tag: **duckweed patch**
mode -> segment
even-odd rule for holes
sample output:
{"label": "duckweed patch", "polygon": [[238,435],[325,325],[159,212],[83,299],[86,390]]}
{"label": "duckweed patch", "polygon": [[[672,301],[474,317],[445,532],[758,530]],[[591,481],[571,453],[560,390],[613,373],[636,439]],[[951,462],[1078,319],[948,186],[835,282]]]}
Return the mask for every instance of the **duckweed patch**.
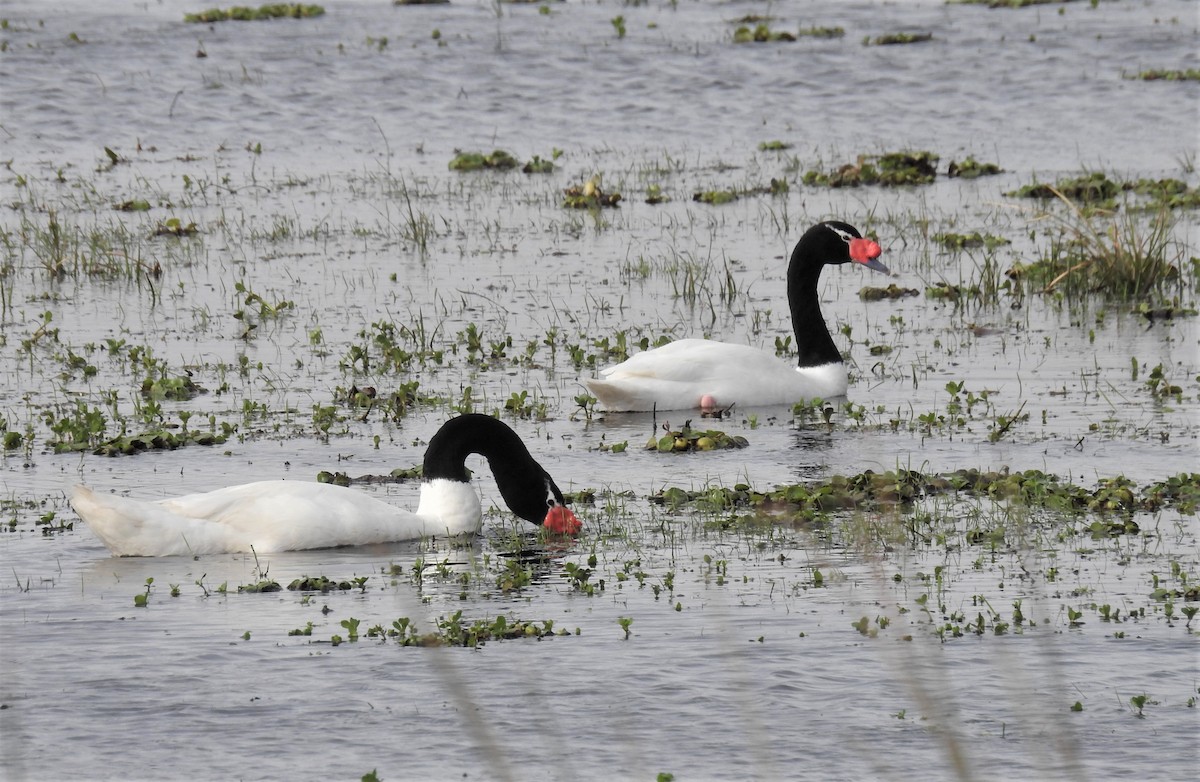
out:
{"label": "duckweed patch", "polygon": [[254,21],[283,18],[291,18],[295,19],[316,17],[324,14],[325,10],[322,6],[313,4],[266,4],[256,8],[236,6],[225,9],[216,8],[196,13],[185,13],[184,21],[188,23],[212,23],[224,21]]}

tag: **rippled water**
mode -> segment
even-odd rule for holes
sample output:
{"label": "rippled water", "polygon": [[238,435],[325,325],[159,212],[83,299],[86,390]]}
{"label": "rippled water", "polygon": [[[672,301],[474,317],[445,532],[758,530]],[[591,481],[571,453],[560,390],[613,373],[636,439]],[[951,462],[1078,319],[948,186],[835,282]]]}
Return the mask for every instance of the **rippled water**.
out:
{"label": "rippled water", "polygon": [[[1138,519],[1147,535],[1018,550],[859,547],[849,531],[787,530],[764,539],[704,528],[711,514],[663,510],[644,499],[664,486],[773,485],[871,469],[1042,468],[1085,484],[1122,473],[1142,483],[1196,467],[1198,358],[1195,318],[1150,322],[1121,308],[1058,306],[1046,296],[956,307],[920,297],[867,304],[856,293],[874,280],[852,269],[828,269],[822,283],[824,313],[853,359],[851,399],[867,409],[864,425],[806,426],[784,410],[747,411],[719,425],[751,439],[750,449],[676,458],[640,451],[656,422],[634,414],[585,420],[573,398],[584,390],[566,347],[605,337],[701,334],[765,346],[790,333],[783,288],[785,253],[809,222],[834,214],[878,233],[898,284],[916,288],[977,278],[981,256],[943,253],[924,236],[945,229],[1004,233],[1003,264],[1034,258],[1046,239],[1031,207],[1000,195],[1024,183],[1098,169],[1129,177],[1194,177],[1200,84],[1129,81],[1121,72],[1197,67],[1195,2],[1100,2],[999,10],[932,3],[553,3],[548,8],[471,3],[397,8],[383,2],[332,2],[317,20],[197,26],[180,22],[188,4],[107,2],[0,5],[0,151],[5,245],[0,385],[9,430],[35,432],[35,448],[5,455],[2,476],[11,528],[0,535],[0,672],[0,749],[6,778],[203,779],[357,776],[377,767],[381,778],[762,778],[1190,778],[1196,766],[1198,652],[1190,630],[1152,610],[1136,622],[1070,624],[1065,606],[1145,606],[1152,578],[1198,571],[1197,519],[1171,510]],[[470,385],[477,410],[496,411],[521,390],[546,407],[548,421],[510,420],[564,488],[612,490],[582,515],[589,529],[576,547],[537,559],[533,584],[511,593],[455,581],[512,550],[509,516],[495,516],[472,550],[429,550],[415,544],[246,558],[113,560],[86,528],[39,532],[42,514],[72,520],[63,492],[76,481],[148,498],[261,478],[311,479],[319,469],[374,474],[417,463],[449,404],[424,406],[400,421],[345,419],[322,438],[312,416],[353,382],[387,388],[415,378],[423,391],[456,403]],[[137,345],[212,392],[165,408],[238,426],[227,445],[116,458],[52,454],[44,410],[63,417],[79,400],[139,421]],[[1006,175],[911,190],[820,190],[797,185],[803,170],[906,147],[999,162]],[[490,643],[476,651],[325,642],[351,616],[367,627],[408,615],[426,627],[461,608],[465,616],[552,620],[570,636]],[[954,573],[945,600],[968,615],[1020,601],[1036,628],[940,642],[916,600],[936,567]],[[341,366],[378,321],[423,328],[446,358],[403,375],[355,375]],[[945,408],[949,380],[989,393],[999,414],[1025,407],[1031,418],[993,444],[987,416],[944,432],[886,425]],[[51,213],[70,235],[124,236],[120,246],[80,251],[109,271],[52,276],[29,232],[46,229]],[[446,170],[454,151],[500,147],[523,159],[563,150],[555,175],[458,174]],[[841,24],[845,38],[759,46],[732,45],[733,18],[770,12],[778,29]],[[303,575],[368,576],[368,589],[305,599],[295,593],[236,594],[264,568],[281,584]],[[597,173],[626,200],[600,218],[560,208],[561,189]],[[761,185],[785,175],[792,191],[712,208],[690,201],[692,191]],[[295,308],[245,338],[238,285]],[[593,598],[569,589],[562,566],[595,555],[610,584]],[[512,337],[507,361],[469,363],[458,334],[474,324],[487,344]],[[690,263],[710,276],[694,301],[677,295],[669,269]],[[862,38],[896,31],[933,32],[929,44],[865,48]],[[1180,399],[1155,402],[1145,381],[1156,364],[1184,389]],[[147,239],[170,216],[202,228],[197,240]],[[414,249],[410,208],[431,221],[428,254]],[[614,575],[635,560],[662,595]],[[1195,255],[1195,215],[1181,215],[1174,234]],[[414,485],[362,487],[413,506]],[[1003,509],[932,503],[931,513],[1003,514]],[[450,576],[412,579],[414,565],[445,560]],[[850,627],[862,616],[891,618],[873,639]],[[657,183],[675,200],[651,207],[637,195]],[[145,214],[111,209],[131,197],[153,202]],[[725,301],[717,283],[728,271],[738,293]],[[785,154],[757,151],[760,141],[790,142]],[[497,498],[489,475],[479,475],[485,504]],[[153,577],[149,607],[132,604]],[[127,271],[160,263],[161,278]],[[1151,697],[1140,719],[1128,698]],[[287,635],[312,621],[312,638]],[[627,440],[626,454],[598,450]],[[627,641],[617,618],[634,618]]]}

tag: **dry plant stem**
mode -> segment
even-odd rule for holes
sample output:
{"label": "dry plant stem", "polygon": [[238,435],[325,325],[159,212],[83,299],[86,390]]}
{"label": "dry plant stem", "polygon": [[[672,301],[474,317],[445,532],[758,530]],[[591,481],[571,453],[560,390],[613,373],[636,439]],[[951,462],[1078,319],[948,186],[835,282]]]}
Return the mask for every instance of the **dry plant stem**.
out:
{"label": "dry plant stem", "polygon": [[1052,280],[1043,288],[1042,293],[1051,293],[1057,284],[1072,273],[1083,268],[1090,266],[1092,261],[1088,260],[1079,263],[1066,270],[1057,276]]}

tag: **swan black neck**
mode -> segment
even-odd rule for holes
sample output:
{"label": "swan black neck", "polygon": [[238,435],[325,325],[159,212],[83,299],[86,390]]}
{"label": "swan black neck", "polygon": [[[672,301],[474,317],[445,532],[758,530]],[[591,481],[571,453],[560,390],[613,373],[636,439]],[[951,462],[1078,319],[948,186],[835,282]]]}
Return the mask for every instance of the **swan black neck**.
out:
{"label": "swan black neck", "polygon": [[424,480],[445,479],[467,483],[471,477],[464,463],[469,455],[476,454],[486,459],[508,507],[517,515],[536,524],[542,523],[550,506],[564,503],[562,494],[549,475],[531,455],[519,436],[507,425],[493,417],[479,414],[465,414],[447,421],[430,440],[423,463]]}
{"label": "swan black neck", "polygon": [[848,244],[830,225],[858,238],[858,233],[852,226],[838,221],[814,225],[800,238],[791,255],[788,271],[788,297],[798,353],[798,366],[802,368],[842,362],[842,357],[831,336],[821,313],[818,295],[818,280],[825,265],[850,262]]}

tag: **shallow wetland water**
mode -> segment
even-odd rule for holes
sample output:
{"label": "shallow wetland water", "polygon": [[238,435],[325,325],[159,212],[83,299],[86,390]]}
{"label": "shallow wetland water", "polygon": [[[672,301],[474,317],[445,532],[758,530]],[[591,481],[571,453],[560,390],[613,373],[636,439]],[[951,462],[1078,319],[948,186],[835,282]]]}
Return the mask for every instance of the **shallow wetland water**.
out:
{"label": "shallow wetland water", "polygon": [[[0,6],[0,395],[4,412],[0,541],[0,775],[7,779],[357,779],[375,768],[380,779],[1192,779],[1199,764],[1198,541],[1197,116],[1200,82],[1132,78],[1146,69],[1197,69],[1197,3],[1179,0],[1075,2],[1011,8],[929,2],[456,3],[423,7],[332,0],[315,19],[185,24],[202,3],[11,1]],[[420,464],[425,442],[445,418],[471,408],[509,421],[575,502],[585,530],[575,542],[548,541],[496,508],[478,538],[254,556],[114,560],[64,501],[73,483],[148,499],[260,479],[379,475]],[[822,275],[822,310],[852,369],[849,397],[816,409],[739,409],[720,420],[685,412],[607,415],[582,396],[594,370],[666,337],[703,336],[789,351],[785,259],[803,229],[833,216],[877,237],[894,279],[834,266]],[[1038,260],[1073,257],[1078,239],[1116,224],[1158,248],[1176,272],[1132,298],[1092,291],[1098,278],[1034,279]],[[1131,189],[1093,207],[1008,195],[1022,186],[1096,175],[1114,183],[1177,179],[1193,205],[1170,209]],[[939,156],[932,184],[830,187],[809,176],[920,149]],[[686,422],[747,438],[748,448],[680,454],[643,449],[649,439]],[[450,170],[457,151],[553,161],[553,172]],[[842,36],[735,44],[738,26],[784,31],[841,26]],[[852,486],[823,509],[764,494],[780,486],[839,486]],[[589,181],[623,197],[615,208],[566,209],[563,191]],[[415,481],[361,482],[354,488],[415,508]],[[1004,171],[973,179],[947,177],[948,165],[972,157]],[[937,235],[976,233],[1008,242],[955,249]],[[887,46],[864,43],[890,33],[933,33],[927,42]],[[483,461],[472,464],[486,509],[499,498]],[[859,290],[892,283],[915,294],[875,301]],[[344,581],[326,592],[286,589],[296,578]],[[525,638],[488,637],[523,622]]]}

